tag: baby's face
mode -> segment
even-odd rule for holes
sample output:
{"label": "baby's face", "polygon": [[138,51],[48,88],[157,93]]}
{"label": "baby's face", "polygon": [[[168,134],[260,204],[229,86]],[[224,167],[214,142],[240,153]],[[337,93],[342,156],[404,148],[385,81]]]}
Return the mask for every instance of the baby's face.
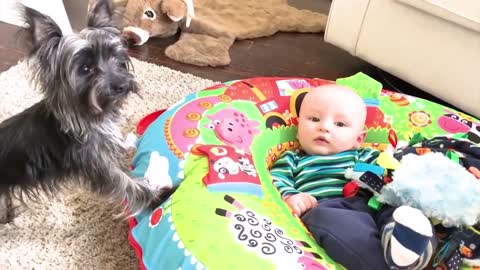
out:
{"label": "baby's face", "polygon": [[364,126],[366,115],[366,108],[362,99],[354,92],[346,88],[335,85],[329,85],[313,89],[305,97],[302,103],[300,112],[297,137],[303,150],[308,154],[313,155],[329,155],[357,148],[363,143],[365,136]]}

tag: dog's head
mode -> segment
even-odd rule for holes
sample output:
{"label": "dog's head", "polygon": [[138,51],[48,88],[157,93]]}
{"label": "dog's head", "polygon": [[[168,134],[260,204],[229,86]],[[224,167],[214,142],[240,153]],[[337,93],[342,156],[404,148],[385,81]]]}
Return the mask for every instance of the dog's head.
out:
{"label": "dog's head", "polygon": [[72,123],[63,123],[71,129],[77,129],[77,125],[84,125],[73,121],[88,121],[101,119],[109,114],[116,113],[129,92],[137,92],[138,88],[133,75],[129,72],[132,67],[125,42],[120,35],[120,31],[115,28],[112,22],[112,8],[109,0],[98,0],[89,13],[87,27],[78,33],[63,35],[58,25],[49,17],[25,6],[25,18],[30,27],[27,30],[27,35],[32,47],[31,54],[32,79],[35,84],[44,94],[48,105],[60,121],[64,120]]}

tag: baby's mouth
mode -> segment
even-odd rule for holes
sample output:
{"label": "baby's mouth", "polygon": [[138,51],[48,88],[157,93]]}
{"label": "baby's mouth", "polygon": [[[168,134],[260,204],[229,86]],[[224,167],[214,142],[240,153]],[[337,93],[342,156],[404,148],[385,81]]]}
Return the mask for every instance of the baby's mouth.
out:
{"label": "baby's mouth", "polygon": [[318,137],[313,140],[317,143],[326,143],[328,144],[329,142],[325,137],[321,136]]}

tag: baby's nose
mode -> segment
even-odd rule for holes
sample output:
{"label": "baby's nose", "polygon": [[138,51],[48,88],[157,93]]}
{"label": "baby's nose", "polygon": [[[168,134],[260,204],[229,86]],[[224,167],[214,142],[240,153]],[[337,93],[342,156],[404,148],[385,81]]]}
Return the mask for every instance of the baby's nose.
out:
{"label": "baby's nose", "polygon": [[321,131],[328,132],[331,130],[333,124],[329,121],[320,121],[318,125],[318,129]]}

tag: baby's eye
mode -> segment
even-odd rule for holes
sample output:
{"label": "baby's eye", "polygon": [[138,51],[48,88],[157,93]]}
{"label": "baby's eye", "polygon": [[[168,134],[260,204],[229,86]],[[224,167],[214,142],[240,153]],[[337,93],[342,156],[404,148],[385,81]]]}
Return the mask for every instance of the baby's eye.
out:
{"label": "baby's eye", "polygon": [[338,127],[346,127],[347,125],[343,122],[337,122],[334,124]]}
{"label": "baby's eye", "polygon": [[320,118],[316,117],[309,117],[308,119],[313,122],[319,122],[320,120]]}

